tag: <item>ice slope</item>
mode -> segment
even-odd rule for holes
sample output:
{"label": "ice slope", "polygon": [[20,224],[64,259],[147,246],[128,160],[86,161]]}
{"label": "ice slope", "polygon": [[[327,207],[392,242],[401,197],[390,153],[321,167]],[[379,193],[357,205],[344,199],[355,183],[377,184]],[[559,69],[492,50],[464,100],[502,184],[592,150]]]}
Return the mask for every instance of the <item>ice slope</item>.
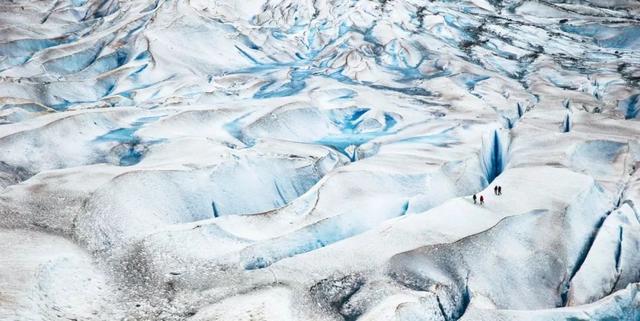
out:
{"label": "ice slope", "polygon": [[[0,307],[0,320],[436,320],[638,320],[640,308],[640,126],[640,4],[630,0],[533,1],[291,0],[49,0],[41,1],[11,0],[0,3]],[[471,200],[474,194],[487,198],[482,207]],[[503,196],[492,193],[495,185],[503,185]]]}
{"label": "ice slope", "polygon": [[64,238],[46,233],[23,230],[4,230],[0,231],[2,260],[0,279],[3,285],[2,305],[0,305],[0,313],[3,319],[11,320],[57,319],[63,316],[87,320],[100,320],[124,317],[124,310],[117,304],[119,291],[111,281],[103,267],[96,263],[89,253]]}

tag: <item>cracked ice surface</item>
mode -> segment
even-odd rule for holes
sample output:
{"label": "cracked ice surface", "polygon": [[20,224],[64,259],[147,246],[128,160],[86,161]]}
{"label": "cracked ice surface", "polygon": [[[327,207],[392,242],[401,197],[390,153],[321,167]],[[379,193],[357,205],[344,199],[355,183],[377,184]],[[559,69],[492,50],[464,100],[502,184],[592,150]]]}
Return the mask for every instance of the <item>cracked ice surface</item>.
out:
{"label": "cracked ice surface", "polygon": [[[640,3],[630,0],[547,1],[275,0],[9,0],[0,2],[0,320],[400,320],[640,320]],[[484,206],[473,205],[473,193],[486,197]],[[503,196],[493,195],[495,185],[503,185]]]}

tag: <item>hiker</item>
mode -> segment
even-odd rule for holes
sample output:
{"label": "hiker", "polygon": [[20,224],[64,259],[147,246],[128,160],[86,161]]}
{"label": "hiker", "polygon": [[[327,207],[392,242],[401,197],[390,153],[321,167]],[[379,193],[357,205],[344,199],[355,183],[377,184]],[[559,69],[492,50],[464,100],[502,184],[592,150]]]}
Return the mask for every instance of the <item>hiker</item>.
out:
{"label": "hiker", "polygon": [[497,195],[498,195],[498,186],[496,186],[498,185],[494,186],[494,194]]}
{"label": "hiker", "polygon": [[473,196],[473,200],[474,204],[477,204],[477,197],[475,193]]}
{"label": "hiker", "polygon": [[483,205],[484,203],[484,198],[481,194],[480,199],[480,205]]}
{"label": "hiker", "polygon": [[502,195],[502,188],[501,186],[497,186],[497,193],[498,195]]}

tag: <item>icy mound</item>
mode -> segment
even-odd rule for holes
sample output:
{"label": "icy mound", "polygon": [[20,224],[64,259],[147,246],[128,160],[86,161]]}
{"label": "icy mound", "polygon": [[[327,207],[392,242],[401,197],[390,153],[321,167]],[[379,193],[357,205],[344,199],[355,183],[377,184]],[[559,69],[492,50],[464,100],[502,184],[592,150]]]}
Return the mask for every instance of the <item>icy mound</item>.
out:
{"label": "icy mound", "polygon": [[[640,126],[640,4],[630,0],[545,1],[334,1],[80,0],[10,1],[0,3],[0,314],[0,320],[438,320],[638,320],[640,316]],[[483,196],[484,204],[474,204],[473,195]],[[497,185],[503,186],[503,195],[493,193]]]}

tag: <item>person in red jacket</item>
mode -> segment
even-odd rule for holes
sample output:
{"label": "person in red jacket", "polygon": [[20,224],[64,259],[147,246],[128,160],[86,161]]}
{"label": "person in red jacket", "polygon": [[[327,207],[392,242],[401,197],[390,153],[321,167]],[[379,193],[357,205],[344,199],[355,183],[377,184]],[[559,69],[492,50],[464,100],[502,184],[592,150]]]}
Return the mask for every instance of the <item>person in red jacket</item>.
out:
{"label": "person in red jacket", "polygon": [[480,196],[480,205],[483,205],[484,203],[484,198],[481,194]]}

